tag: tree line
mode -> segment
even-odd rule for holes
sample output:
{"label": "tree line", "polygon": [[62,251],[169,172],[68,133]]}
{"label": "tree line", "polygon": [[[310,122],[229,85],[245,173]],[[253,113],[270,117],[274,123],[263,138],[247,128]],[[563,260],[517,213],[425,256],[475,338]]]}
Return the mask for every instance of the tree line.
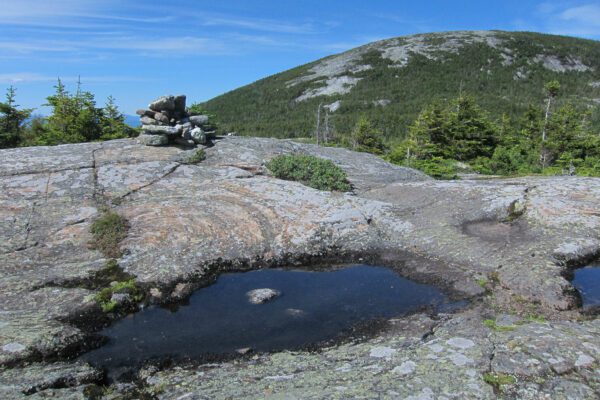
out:
{"label": "tree line", "polygon": [[113,97],[109,95],[104,107],[98,107],[94,95],[90,92],[82,90],[80,81],[78,81],[75,93],[70,93],[59,78],[54,93],[46,98],[47,102],[44,106],[51,107],[51,113],[47,117],[31,115],[35,109],[22,109],[16,102],[16,90],[12,85],[7,89],[5,102],[0,102],[0,148],[9,148],[23,146],[52,145],[114,139],[132,137],[137,135],[137,131],[126,124],[124,115],[120,112]]}
{"label": "tree line", "polygon": [[600,176],[600,133],[593,129],[590,117],[592,110],[588,107],[577,106],[568,101],[557,107],[556,100],[560,93],[560,82],[553,80],[545,85],[546,98],[543,105],[530,104],[524,113],[515,120],[504,113],[498,120],[494,120],[487,111],[480,107],[473,96],[461,93],[457,98],[447,101],[435,101],[424,108],[409,127],[406,137],[398,143],[385,143],[383,136],[363,115],[348,136],[339,136],[334,140],[340,145],[381,155],[390,162],[419,169],[437,178],[455,178],[459,172],[474,172],[486,174],[507,175],[542,174],[550,175],[563,174],[591,176]]}

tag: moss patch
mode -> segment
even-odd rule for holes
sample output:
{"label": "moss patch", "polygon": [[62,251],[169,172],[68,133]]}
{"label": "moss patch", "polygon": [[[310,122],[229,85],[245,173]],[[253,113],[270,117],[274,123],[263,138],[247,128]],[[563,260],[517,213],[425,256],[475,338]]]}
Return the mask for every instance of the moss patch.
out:
{"label": "moss patch", "polygon": [[104,312],[112,312],[120,304],[112,299],[114,294],[125,294],[129,296],[132,302],[137,303],[143,299],[143,293],[137,284],[134,278],[132,278],[124,281],[115,282],[110,286],[102,289],[96,294],[95,299],[101,307]]}
{"label": "moss patch", "polygon": [[206,158],[206,154],[204,150],[205,149],[199,149],[196,151],[191,155],[190,155],[183,160],[182,161],[183,164],[197,164],[205,160]]}
{"label": "moss patch", "polygon": [[99,250],[108,258],[117,258],[121,256],[121,251],[119,245],[122,240],[126,237],[129,225],[126,219],[120,215],[112,211],[108,211],[93,222],[90,231],[95,239],[91,242],[92,248]]}
{"label": "moss patch", "polygon": [[345,172],[331,161],[308,155],[294,154],[278,156],[271,160],[266,166],[273,174],[276,178],[301,182],[308,186],[319,190],[338,191],[346,192],[352,189]]}
{"label": "moss patch", "polygon": [[483,321],[484,325],[493,330],[499,332],[506,332],[514,330],[516,327],[511,325],[509,326],[504,326],[498,325],[494,319],[487,319]]}
{"label": "moss patch", "polygon": [[503,385],[507,385],[516,383],[516,379],[514,376],[502,373],[486,373],[483,375],[483,379],[486,383],[491,385],[498,389]]}

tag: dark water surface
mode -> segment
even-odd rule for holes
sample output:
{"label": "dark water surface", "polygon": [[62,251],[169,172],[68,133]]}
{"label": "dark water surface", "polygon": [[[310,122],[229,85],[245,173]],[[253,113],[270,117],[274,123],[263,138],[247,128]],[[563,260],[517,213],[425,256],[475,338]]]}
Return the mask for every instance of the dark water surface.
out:
{"label": "dark water surface", "polygon": [[600,307],[600,263],[575,270],[572,282],[581,295],[584,309],[587,308],[591,308]]}
{"label": "dark water surface", "polygon": [[[110,369],[135,366],[152,359],[203,359],[207,354],[216,355],[233,354],[240,348],[251,348],[255,351],[268,351],[297,348],[335,338],[356,324],[382,317],[394,317],[430,304],[439,311],[456,306],[438,288],[413,282],[400,276],[389,268],[363,265],[353,265],[340,269],[323,272],[314,272],[302,270],[261,270],[253,272],[222,274],[214,284],[196,291],[189,300],[189,305],[182,306],[175,312],[159,307],[150,307],[117,322],[100,333],[109,338],[109,343],[80,357],[94,365]],[[281,296],[267,303],[257,305],[249,303],[246,292],[258,288],[271,288],[281,291]]]}

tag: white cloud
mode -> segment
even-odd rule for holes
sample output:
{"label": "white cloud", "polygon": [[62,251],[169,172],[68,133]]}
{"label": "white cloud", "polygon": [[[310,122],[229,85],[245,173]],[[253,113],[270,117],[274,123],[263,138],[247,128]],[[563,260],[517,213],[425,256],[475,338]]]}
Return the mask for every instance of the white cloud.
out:
{"label": "white cloud", "polygon": [[204,16],[202,19],[202,25],[207,26],[224,26],[248,29],[251,30],[272,32],[294,34],[306,34],[315,33],[316,31],[315,27],[309,23],[301,23],[297,24],[291,23],[287,23],[263,19],[255,19],[235,17],[224,17],[212,16],[208,17]]}
{"label": "white cloud", "polygon": [[[15,73],[6,73],[0,74],[0,84],[16,84],[42,82],[56,82],[58,78],[57,76],[53,76],[36,73],[26,72],[19,72]],[[80,78],[83,83],[103,83],[126,82],[137,82],[146,80],[138,77],[124,76],[65,76],[59,78],[64,82],[77,82]]]}
{"label": "white cloud", "polygon": [[560,17],[562,20],[572,22],[578,24],[583,24],[594,27],[598,28],[600,31],[600,5],[589,4],[591,5],[586,5],[567,9],[560,13]]}
{"label": "white cloud", "polygon": [[534,30],[542,31],[555,34],[571,35],[595,38],[600,37],[600,6],[596,3],[583,3],[566,5],[560,2],[546,2],[540,4],[537,8],[537,13],[534,17],[535,21],[527,24]]}

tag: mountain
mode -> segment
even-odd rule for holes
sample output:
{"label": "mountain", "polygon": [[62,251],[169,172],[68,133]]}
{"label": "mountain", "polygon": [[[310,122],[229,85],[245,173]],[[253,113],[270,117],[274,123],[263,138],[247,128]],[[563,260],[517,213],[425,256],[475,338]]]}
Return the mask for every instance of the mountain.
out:
{"label": "mountain", "polygon": [[403,137],[407,128],[423,107],[433,101],[452,99],[463,93],[470,94],[498,120],[504,113],[516,120],[530,104],[543,106],[545,95],[543,88],[546,82],[555,79],[562,83],[558,102],[572,101],[581,105],[593,107],[592,120],[595,127],[600,127],[600,41],[526,32],[486,31],[458,31],[414,35],[378,41],[277,74],[219,96],[203,104],[205,109],[216,116],[217,120],[224,129],[250,135],[281,137],[307,137],[315,131],[318,107],[322,104],[320,116],[322,127],[326,122],[332,131],[343,134],[351,130],[360,115],[366,115],[388,138]]}

